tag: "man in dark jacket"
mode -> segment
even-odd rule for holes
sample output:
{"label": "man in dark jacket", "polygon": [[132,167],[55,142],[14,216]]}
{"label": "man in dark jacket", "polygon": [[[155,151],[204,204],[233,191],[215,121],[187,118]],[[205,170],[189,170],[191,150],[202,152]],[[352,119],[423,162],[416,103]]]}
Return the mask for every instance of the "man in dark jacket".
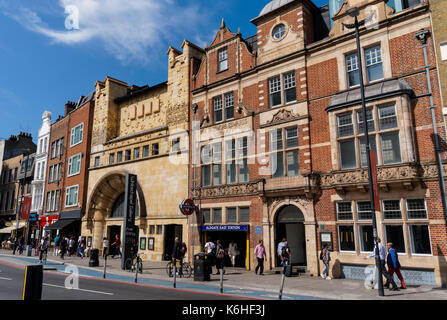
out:
{"label": "man in dark jacket", "polygon": [[[388,252],[387,259],[388,273],[392,278],[395,272],[397,276],[401,282],[401,289],[406,289],[406,286],[402,275],[401,274],[400,270],[401,266],[398,259],[398,254],[393,245],[391,242],[387,244]],[[387,281],[384,286],[388,289],[390,284],[388,280]]]}
{"label": "man in dark jacket", "polygon": [[[182,256],[180,252],[181,248],[181,243],[179,238],[177,237],[176,236],[175,241],[172,254],[172,262],[174,267],[178,260],[179,261],[181,262]],[[182,272],[182,266],[180,262],[179,269],[179,273],[181,276]],[[172,274],[172,271],[171,272]]]}

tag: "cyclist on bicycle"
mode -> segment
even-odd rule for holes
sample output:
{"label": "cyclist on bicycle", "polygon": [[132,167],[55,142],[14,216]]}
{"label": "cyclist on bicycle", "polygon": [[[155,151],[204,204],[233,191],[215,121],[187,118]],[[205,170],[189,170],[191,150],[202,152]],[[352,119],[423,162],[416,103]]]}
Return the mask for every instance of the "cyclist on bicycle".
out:
{"label": "cyclist on bicycle", "polygon": [[182,244],[181,243],[179,238],[177,237],[176,236],[173,250],[172,257],[173,265],[174,265],[178,262],[176,261],[180,261],[179,274],[180,276],[182,273],[182,264],[183,256],[181,253]]}

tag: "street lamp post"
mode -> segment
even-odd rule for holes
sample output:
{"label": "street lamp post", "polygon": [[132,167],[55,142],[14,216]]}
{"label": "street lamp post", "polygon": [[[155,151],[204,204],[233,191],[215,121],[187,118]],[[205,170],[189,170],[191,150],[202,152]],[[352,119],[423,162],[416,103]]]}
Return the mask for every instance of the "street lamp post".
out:
{"label": "street lamp post", "polygon": [[364,86],[363,75],[361,50],[360,41],[360,36],[359,27],[365,25],[366,20],[358,22],[359,9],[358,7],[354,7],[346,11],[350,16],[354,18],[354,25],[349,25],[345,24],[343,25],[349,29],[355,28],[357,49],[357,55],[359,67],[360,87],[364,131],[366,140],[366,153],[368,166],[369,188],[370,197],[373,228],[373,234],[375,245],[375,258],[376,266],[379,272],[378,283],[378,292],[379,296],[384,296],[384,292],[382,274],[382,265],[380,259],[378,240],[377,224],[375,211],[375,207],[373,183],[369,138],[367,119],[366,103]]}
{"label": "street lamp post", "polygon": [[[196,166],[195,159],[196,153],[196,148],[195,133],[196,135],[195,127],[197,120],[197,114],[198,106],[199,105],[195,104],[191,107],[193,108],[194,116],[194,122],[192,128],[192,138],[193,136],[192,145],[192,159],[191,159],[193,163],[193,197],[194,201],[196,186]],[[192,258],[194,261],[194,250],[195,240],[194,236],[195,232],[194,233],[195,228],[194,223],[194,218],[197,214],[197,205],[195,210],[194,211],[192,219],[192,236],[193,240],[192,247]]]}

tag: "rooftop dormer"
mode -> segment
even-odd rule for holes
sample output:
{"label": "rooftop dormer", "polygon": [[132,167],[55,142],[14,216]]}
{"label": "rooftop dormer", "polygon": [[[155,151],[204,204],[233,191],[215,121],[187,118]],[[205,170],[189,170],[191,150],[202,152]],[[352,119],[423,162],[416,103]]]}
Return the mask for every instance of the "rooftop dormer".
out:
{"label": "rooftop dormer", "polygon": [[267,62],[303,49],[305,45],[314,41],[313,15],[320,10],[309,0],[273,0],[266,5],[257,17],[250,21],[257,26],[258,52],[258,65]]}

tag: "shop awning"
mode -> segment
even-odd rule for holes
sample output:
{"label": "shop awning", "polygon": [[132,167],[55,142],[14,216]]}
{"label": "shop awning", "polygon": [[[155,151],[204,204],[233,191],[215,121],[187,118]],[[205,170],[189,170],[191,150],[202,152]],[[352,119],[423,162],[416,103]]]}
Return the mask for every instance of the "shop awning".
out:
{"label": "shop awning", "polygon": [[45,227],[45,230],[60,230],[66,227],[72,223],[76,221],[78,221],[78,219],[63,219],[57,221],[51,225],[47,227]]}
{"label": "shop awning", "polygon": [[[6,228],[0,229],[0,234],[9,234],[13,231],[16,230],[16,225],[15,223],[11,226]],[[24,228],[26,224],[26,222],[19,222],[18,230],[19,229]]]}

